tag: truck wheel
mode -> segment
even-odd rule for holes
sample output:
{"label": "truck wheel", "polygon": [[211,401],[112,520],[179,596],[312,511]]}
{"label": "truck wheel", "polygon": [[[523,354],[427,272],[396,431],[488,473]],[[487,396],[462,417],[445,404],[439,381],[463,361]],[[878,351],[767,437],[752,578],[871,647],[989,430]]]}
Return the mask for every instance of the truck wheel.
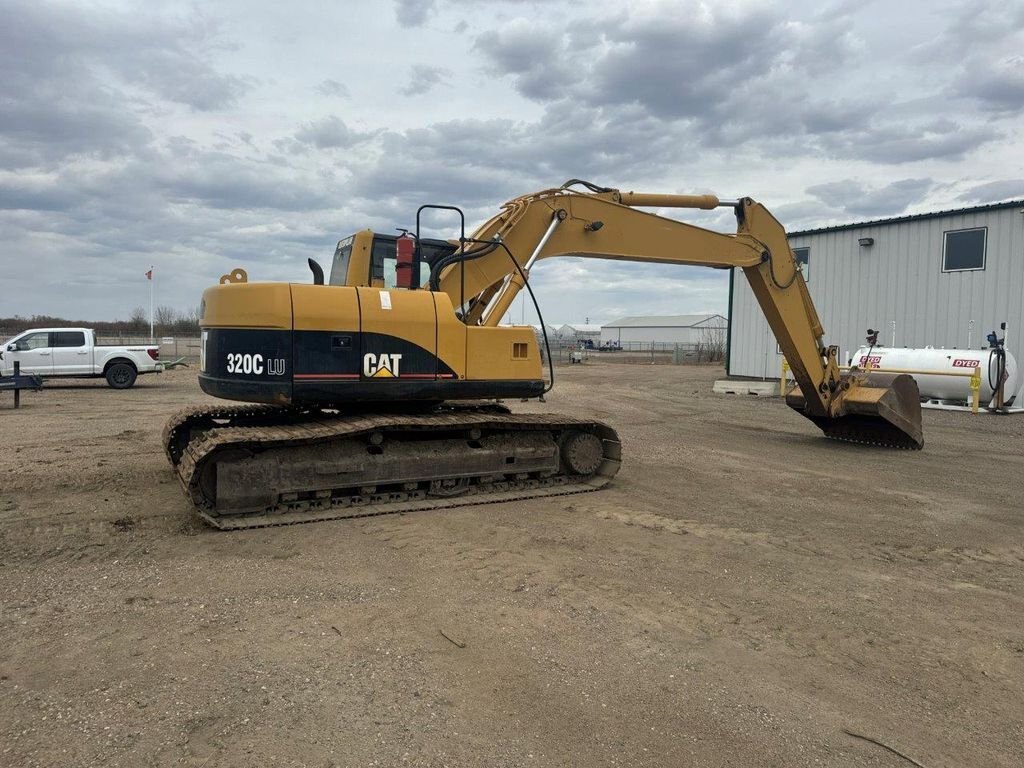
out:
{"label": "truck wheel", "polygon": [[132,387],[137,377],[137,373],[134,367],[127,363],[115,363],[107,369],[105,376],[107,382],[110,387],[116,389],[126,389]]}

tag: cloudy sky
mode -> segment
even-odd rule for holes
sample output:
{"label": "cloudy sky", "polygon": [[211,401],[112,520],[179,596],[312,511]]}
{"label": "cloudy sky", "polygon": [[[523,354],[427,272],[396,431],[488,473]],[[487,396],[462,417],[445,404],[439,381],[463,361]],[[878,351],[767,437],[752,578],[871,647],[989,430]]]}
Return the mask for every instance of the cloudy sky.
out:
{"label": "cloudy sky", "polygon": [[[708,192],[761,199],[791,230],[1024,197],[1024,2],[930,0],[647,1],[403,0],[376,3],[231,0],[203,3],[0,1],[0,316],[46,314],[86,319],[123,318],[150,298],[143,272],[155,264],[157,303],[184,309],[196,306],[202,291],[235,265],[246,267],[251,279],[308,281],[307,256],[329,263],[335,241],[356,229],[410,226],[421,202],[457,204],[478,224],[508,198],[577,177],[620,188],[656,192]],[[554,259],[537,267],[532,277],[548,322],[602,322],[622,315],[725,311],[728,276],[716,270]],[[730,216],[710,212],[686,220],[731,230]]]}

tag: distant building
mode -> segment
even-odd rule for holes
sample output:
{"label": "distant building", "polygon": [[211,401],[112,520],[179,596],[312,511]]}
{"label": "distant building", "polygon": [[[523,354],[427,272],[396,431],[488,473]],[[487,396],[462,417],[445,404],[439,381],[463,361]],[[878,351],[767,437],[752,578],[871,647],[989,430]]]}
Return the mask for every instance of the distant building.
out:
{"label": "distant building", "polygon": [[[824,343],[839,346],[842,364],[863,342],[868,328],[879,330],[879,342],[887,346],[908,347],[985,348],[987,333],[1008,322],[1008,350],[1020,360],[1024,344],[1024,199],[1000,203],[856,223],[789,233],[790,244],[803,268],[806,281],[825,332]],[[726,371],[733,376],[778,378],[783,356],[741,270],[733,269],[730,282],[730,333]]]}
{"label": "distant building", "polygon": [[729,323],[727,318],[719,314],[690,314],[662,316],[634,316],[622,318],[601,326],[600,341],[602,345],[618,345],[624,348],[649,349],[652,345],[657,346],[676,344],[689,345],[719,341],[724,345]]}
{"label": "distant building", "polygon": [[556,336],[563,341],[591,341],[595,346],[600,342],[601,336],[601,326],[594,324],[564,324],[557,329]]}
{"label": "distant building", "polygon": [[[544,341],[544,333],[540,324],[532,324],[539,346],[543,349]],[[548,342],[550,344],[554,344],[557,338],[557,329],[553,326],[549,325],[545,325]]]}

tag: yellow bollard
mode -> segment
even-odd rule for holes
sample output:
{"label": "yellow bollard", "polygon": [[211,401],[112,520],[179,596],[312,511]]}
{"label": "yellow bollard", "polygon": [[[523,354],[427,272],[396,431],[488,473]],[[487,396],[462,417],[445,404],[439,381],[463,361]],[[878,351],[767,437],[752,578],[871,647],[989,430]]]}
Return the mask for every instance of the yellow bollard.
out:
{"label": "yellow bollard", "polygon": [[787,361],[784,357],[781,364],[779,396],[784,398],[786,394],[787,377],[787,373],[789,370],[789,366]]}
{"label": "yellow bollard", "polygon": [[981,375],[980,366],[976,366],[969,382],[972,393],[972,413],[977,414],[979,411],[980,397]]}

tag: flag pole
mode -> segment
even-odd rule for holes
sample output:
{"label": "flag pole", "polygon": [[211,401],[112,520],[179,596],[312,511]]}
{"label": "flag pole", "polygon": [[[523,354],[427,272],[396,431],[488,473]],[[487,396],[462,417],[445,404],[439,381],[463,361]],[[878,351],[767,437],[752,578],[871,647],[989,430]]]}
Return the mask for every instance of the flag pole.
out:
{"label": "flag pole", "polygon": [[150,277],[151,294],[150,311],[150,343],[152,344],[155,338],[154,333],[154,281],[153,272],[154,268],[151,264]]}

